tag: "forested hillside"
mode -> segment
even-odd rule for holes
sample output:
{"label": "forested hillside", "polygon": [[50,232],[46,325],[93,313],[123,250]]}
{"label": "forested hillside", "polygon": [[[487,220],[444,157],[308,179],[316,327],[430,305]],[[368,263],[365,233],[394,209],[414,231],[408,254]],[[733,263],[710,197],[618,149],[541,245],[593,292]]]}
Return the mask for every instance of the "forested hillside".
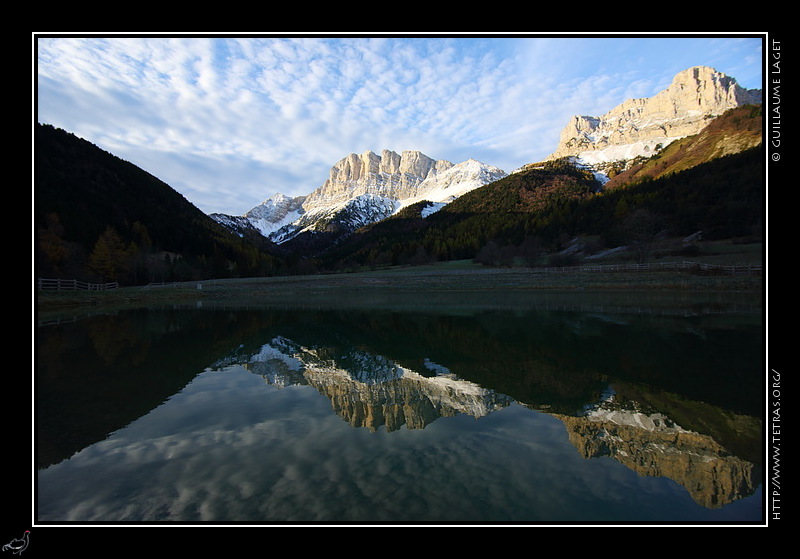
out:
{"label": "forested hillside", "polygon": [[600,186],[591,173],[564,162],[548,162],[540,167],[517,173],[463,195],[426,219],[419,216],[426,203],[410,206],[396,216],[360,230],[328,255],[326,265],[335,266],[401,264],[413,264],[432,261],[474,258],[482,247],[490,240],[504,244],[522,242],[535,228],[546,225],[540,218],[565,211],[579,201],[593,196]]}
{"label": "forested hillside", "polygon": [[[651,240],[657,237],[679,239],[701,231],[704,239],[761,240],[765,197],[765,173],[761,137],[763,118],[760,105],[735,108],[712,122],[699,135],[678,140],[650,159],[639,161],[601,186],[592,173],[563,160],[532,164],[502,179],[473,190],[425,218],[422,212],[429,202],[421,202],[332,244],[328,233],[278,247],[254,231],[247,237],[237,237],[159,179],[67,132],[45,125],[36,126],[34,151],[35,157],[34,214],[36,274],[40,277],[119,282],[125,284],[350,270],[366,266],[411,265],[450,260],[473,259],[488,265],[563,265],[619,247],[626,247],[627,258],[642,259]],[[578,242],[581,251],[570,251]]]}
{"label": "forested hillside", "polygon": [[619,254],[631,260],[645,261],[656,241],[678,255],[691,255],[699,247],[681,242],[682,237],[695,236],[707,240],[733,239],[738,242],[761,241],[765,206],[765,173],[762,144],[763,118],[762,105],[743,105],[710,120],[700,133],[677,140],[650,158],[621,162],[608,183],[601,185],[589,171],[580,169],[566,159],[531,164],[504,178],[467,193],[424,219],[425,202],[411,206],[389,219],[367,226],[329,250],[319,250],[331,244],[321,233],[317,244],[307,241],[308,269],[332,270],[350,270],[365,266],[410,265],[449,260],[474,259],[488,265],[569,265],[610,250],[624,248]]}
{"label": "forested hillside", "polygon": [[280,261],[267,252],[268,244],[262,241],[258,244],[237,238],[156,177],[72,134],[48,125],[38,124],[35,131],[34,156],[34,220],[36,273],[40,277],[137,284],[216,277],[267,275],[280,271]]}
{"label": "forested hillside", "polygon": [[550,162],[518,172],[467,194],[427,218],[419,217],[425,203],[407,208],[405,212],[360,231],[327,256],[324,267],[344,267],[414,264],[439,260],[474,259],[489,265],[508,265],[512,263],[562,265],[576,262],[561,252],[578,237],[583,239],[584,253],[598,253],[605,249],[621,246],[631,247],[630,258],[636,258],[635,247],[657,236],[684,237],[701,231],[705,239],[741,238],[760,239],[764,206],[764,182],[763,151],[757,147],[654,179],[646,176],[638,181],[609,190],[601,189],[591,174],[562,161]]}

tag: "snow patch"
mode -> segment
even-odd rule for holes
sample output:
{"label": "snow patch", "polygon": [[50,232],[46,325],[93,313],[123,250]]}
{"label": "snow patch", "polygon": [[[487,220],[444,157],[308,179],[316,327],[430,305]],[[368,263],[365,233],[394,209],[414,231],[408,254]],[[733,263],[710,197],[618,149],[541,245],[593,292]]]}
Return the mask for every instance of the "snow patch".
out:
{"label": "snow patch", "polygon": [[604,149],[587,151],[581,152],[577,157],[578,161],[583,164],[590,166],[624,160],[630,160],[640,156],[649,157],[653,156],[665,147],[674,141],[680,139],[680,137],[674,137],[655,140],[642,141],[624,145],[610,146]]}
{"label": "snow patch", "polygon": [[421,211],[421,217],[425,218],[440,210],[442,208],[448,204],[441,202],[436,203],[431,203],[427,206]]}

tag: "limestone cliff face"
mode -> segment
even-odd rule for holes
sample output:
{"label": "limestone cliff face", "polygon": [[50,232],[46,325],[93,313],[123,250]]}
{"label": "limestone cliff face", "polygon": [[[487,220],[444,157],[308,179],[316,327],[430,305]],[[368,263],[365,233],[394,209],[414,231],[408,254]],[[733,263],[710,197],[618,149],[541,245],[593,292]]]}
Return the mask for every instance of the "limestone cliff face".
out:
{"label": "limestone cliff face", "polygon": [[676,139],[699,133],[707,124],[710,119],[720,115],[729,109],[743,105],[761,103],[762,90],[747,90],[738,85],[735,79],[708,67],[701,66],[688,69],[677,74],[668,88],[649,98],[629,99],[600,117],[586,116],[575,116],[562,131],[558,147],[549,159],[571,156],[578,157],[588,164],[629,159],[641,155],[649,156]]}
{"label": "limestone cliff face", "polygon": [[348,155],[332,166],[327,180],[309,195],[294,197],[276,194],[242,216],[211,214],[212,218],[241,235],[253,229],[279,245],[307,233],[312,237],[317,233],[327,233],[341,238],[366,225],[389,217],[407,205],[424,200],[432,203],[434,211],[469,191],[506,176],[503,170],[471,159],[457,164],[444,160],[436,160],[416,150],[404,151],[400,154],[390,150],[383,150],[380,156],[371,151]]}
{"label": "limestone cliff face", "polygon": [[435,160],[416,150],[404,151],[400,154],[389,150],[383,150],[380,156],[371,151],[367,151],[361,154],[351,154],[337,162],[330,170],[329,177],[324,184],[309,195],[302,206],[308,213],[320,208],[335,206],[362,195],[374,195],[399,200],[416,197],[418,186],[425,180],[454,166],[451,162],[444,160]]}

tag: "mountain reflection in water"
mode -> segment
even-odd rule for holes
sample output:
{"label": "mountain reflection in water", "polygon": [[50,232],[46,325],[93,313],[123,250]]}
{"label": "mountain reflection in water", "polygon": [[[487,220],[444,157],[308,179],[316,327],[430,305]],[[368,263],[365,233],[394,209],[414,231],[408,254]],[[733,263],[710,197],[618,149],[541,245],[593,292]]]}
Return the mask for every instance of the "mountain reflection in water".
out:
{"label": "mountain reflection in water", "polygon": [[[445,367],[424,358],[425,371],[416,372],[383,356],[370,354],[350,346],[340,354],[331,348],[304,348],[284,338],[277,338],[242,365],[272,385],[284,387],[294,384],[310,385],[329,398],[336,413],[354,427],[366,427],[373,432],[381,426],[392,432],[403,426],[420,430],[440,417],[451,417],[460,413],[479,418],[509,405],[515,401],[510,397],[457,377]],[[699,504],[710,508],[718,507],[753,493],[756,482],[755,465],[731,454],[710,436],[683,428],[660,412],[643,412],[641,403],[623,399],[612,393],[573,416],[555,413],[550,414],[564,422],[571,441],[586,458],[610,456],[642,475],[669,477],[684,486]],[[739,421],[751,427],[746,436],[758,438],[761,423],[741,416]],[[541,411],[546,411],[552,406],[540,403]],[[532,409],[537,407],[518,402]]]}
{"label": "mountain reflection in water", "polygon": [[[573,312],[527,309],[440,313],[382,310],[166,309],[134,311],[39,327],[37,334],[36,419],[38,468],[51,475],[74,454],[104,440],[171,401],[203,371],[221,374],[242,369],[258,377],[272,391],[309,386],[327,399],[342,422],[374,434],[427,429],[435,422],[458,416],[484,418],[511,407],[520,407],[561,421],[569,443],[583,459],[610,458],[641,476],[668,478],[683,486],[697,505],[713,511],[755,493],[761,483],[762,353],[761,318],[757,313],[714,313],[689,317],[631,313]],[[43,483],[38,501],[45,504],[56,498]]]}

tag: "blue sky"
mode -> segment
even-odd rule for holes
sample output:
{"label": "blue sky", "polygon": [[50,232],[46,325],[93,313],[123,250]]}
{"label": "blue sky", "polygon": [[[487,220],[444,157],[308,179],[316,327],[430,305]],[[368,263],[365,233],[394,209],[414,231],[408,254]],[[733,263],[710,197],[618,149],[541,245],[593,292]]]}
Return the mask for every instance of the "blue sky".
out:
{"label": "blue sky", "polygon": [[628,98],[649,97],[668,86],[676,72],[704,64],[735,78],[743,87],[760,89],[763,63],[762,38],[755,32],[749,37],[713,33],[705,36],[491,36],[293,36],[251,37],[222,34],[207,38],[181,34],[120,37],[34,34],[36,120],[67,130],[159,177],[203,211],[240,215],[277,192],[289,195],[306,195],[324,183],[333,164],[350,153],[419,150],[429,156],[457,163],[472,158],[508,171],[544,158],[555,149],[560,132],[574,114],[601,115]]}

